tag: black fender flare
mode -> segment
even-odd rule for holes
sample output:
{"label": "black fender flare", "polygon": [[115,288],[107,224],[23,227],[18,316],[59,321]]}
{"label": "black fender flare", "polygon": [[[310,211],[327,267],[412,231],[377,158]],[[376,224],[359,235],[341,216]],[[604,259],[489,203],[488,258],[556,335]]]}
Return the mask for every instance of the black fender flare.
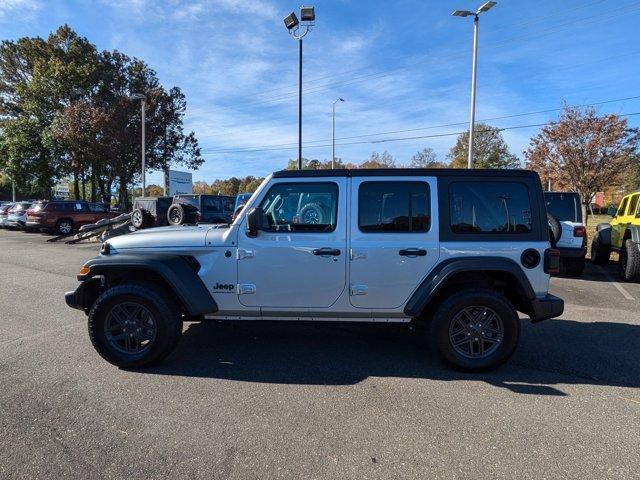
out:
{"label": "black fender flare", "polygon": [[[629,234],[629,238],[635,243],[640,245],[640,226],[632,225],[631,225],[627,227],[626,231],[628,231],[630,235]],[[627,237],[626,232],[625,233],[625,237]]]}
{"label": "black fender flare", "polygon": [[96,288],[95,277],[103,277],[113,274],[126,279],[128,272],[145,271],[154,273],[160,276],[182,303],[189,314],[193,316],[218,312],[218,306],[198,274],[200,267],[199,263],[193,257],[174,254],[152,253],[133,254],[101,255],[88,261],[84,266],[89,269],[88,273],[78,275],[78,280],[82,282],[75,292],[70,292],[65,297],[67,304],[75,308],[86,310],[89,289]]}
{"label": "black fender flare", "polygon": [[511,275],[515,278],[527,304],[531,305],[536,297],[535,293],[529,281],[522,268],[515,261],[502,257],[468,257],[464,258],[452,258],[441,263],[425,278],[412,295],[404,307],[404,313],[409,316],[416,317],[420,315],[431,301],[453,275],[465,272],[503,272]]}
{"label": "black fender flare", "polygon": [[608,223],[601,223],[596,226],[596,234],[598,237],[598,241],[603,245],[611,246],[611,225]]}

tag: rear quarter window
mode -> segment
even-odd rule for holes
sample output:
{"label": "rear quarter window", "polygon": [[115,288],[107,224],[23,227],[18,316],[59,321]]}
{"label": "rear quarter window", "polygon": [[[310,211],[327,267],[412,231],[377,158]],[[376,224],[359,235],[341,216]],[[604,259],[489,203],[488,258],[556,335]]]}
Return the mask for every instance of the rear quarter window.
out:
{"label": "rear quarter window", "polygon": [[531,233],[533,229],[532,211],[529,190],[526,184],[518,182],[473,182],[455,181],[450,184],[449,190],[450,228],[452,232],[459,235],[472,234],[491,234],[516,235]]}

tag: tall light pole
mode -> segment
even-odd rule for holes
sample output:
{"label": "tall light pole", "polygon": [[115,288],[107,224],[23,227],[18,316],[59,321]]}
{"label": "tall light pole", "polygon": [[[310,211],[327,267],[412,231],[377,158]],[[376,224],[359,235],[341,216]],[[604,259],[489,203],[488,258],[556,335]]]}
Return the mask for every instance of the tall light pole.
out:
{"label": "tall light pole", "polygon": [[473,46],[472,65],[471,92],[470,120],[469,131],[468,169],[474,168],[474,157],[473,150],[474,146],[475,114],[476,90],[477,62],[478,34],[479,15],[491,9],[498,2],[492,1],[488,1],[482,5],[474,12],[466,10],[455,10],[451,15],[461,17],[474,16]]}
{"label": "tall light pole", "polygon": [[335,100],[332,104],[332,153],[331,168],[334,169],[334,163],[336,158],[335,151],[335,106],[337,102],[344,102],[344,99],[339,97],[339,98]]}
{"label": "tall light pole", "polygon": [[315,19],[315,14],[314,7],[308,7],[302,6],[300,9],[300,22],[294,12],[284,18],[284,23],[290,35],[299,42],[299,58],[298,113],[298,169],[302,170],[302,79],[303,39],[309,32],[314,25]]}
{"label": "tall light pole", "polygon": [[141,101],[141,144],[142,152],[141,150],[142,172],[142,197],[146,197],[146,179],[145,175],[146,165],[146,102],[147,98],[144,94],[140,93],[133,93],[130,98]]}

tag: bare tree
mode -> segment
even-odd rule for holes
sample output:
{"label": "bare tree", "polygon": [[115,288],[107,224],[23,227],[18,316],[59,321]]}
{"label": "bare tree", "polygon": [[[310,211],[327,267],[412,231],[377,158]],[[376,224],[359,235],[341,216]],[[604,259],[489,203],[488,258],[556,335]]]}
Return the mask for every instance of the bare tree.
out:
{"label": "bare tree", "polygon": [[409,165],[410,168],[445,168],[447,165],[444,163],[437,160],[436,154],[432,148],[424,148],[411,157],[411,161]]}
{"label": "bare tree", "polygon": [[550,178],[553,183],[577,192],[581,195],[583,203],[582,210],[585,219],[587,214],[587,206],[596,192],[603,190],[606,186],[619,182],[625,174],[629,174],[637,155],[638,143],[640,139],[638,129],[629,128],[625,119],[613,114],[599,116],[594,108],[580,108],[565,106],[558,121],[549,123],[536,136],[531,139],[529,147],[525,152],[527,168],[537,171],[545,184]]}

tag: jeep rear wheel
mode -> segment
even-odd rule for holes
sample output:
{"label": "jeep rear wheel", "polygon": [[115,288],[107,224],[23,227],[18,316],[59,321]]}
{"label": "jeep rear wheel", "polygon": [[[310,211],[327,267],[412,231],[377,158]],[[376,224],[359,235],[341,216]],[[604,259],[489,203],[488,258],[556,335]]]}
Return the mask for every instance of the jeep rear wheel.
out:
{"label": "jeep rear wheel", "polygon": [[636,281],[640,280],[640,246],[632,241],[631,239],[626,239],[620,252],[620,258],[619,263],[621,276],[626,281]]}
{"label": "jeep rear wheel", "polygon": [[490,370],[502,364],[511,356],[517,345],[520,333],[520,321],[514,308],[506,298],[494,290],[486,289],[467,289],[454,294],[445,299],[437,308],[431,322],[431,340],[443,360],[457,369],[473,372]]}
{"label": "jeep rear wheel", "polygon": [[105,360],[119,367],[128,368],[135,368],[151,366],[163,360],[176,346],[182,332],[182,323],[179,308],[163,290],[151,284],[141,283],[130,283],[112,287],[99,296],[89,313],[88,324],[89,335],[95,349]]}

